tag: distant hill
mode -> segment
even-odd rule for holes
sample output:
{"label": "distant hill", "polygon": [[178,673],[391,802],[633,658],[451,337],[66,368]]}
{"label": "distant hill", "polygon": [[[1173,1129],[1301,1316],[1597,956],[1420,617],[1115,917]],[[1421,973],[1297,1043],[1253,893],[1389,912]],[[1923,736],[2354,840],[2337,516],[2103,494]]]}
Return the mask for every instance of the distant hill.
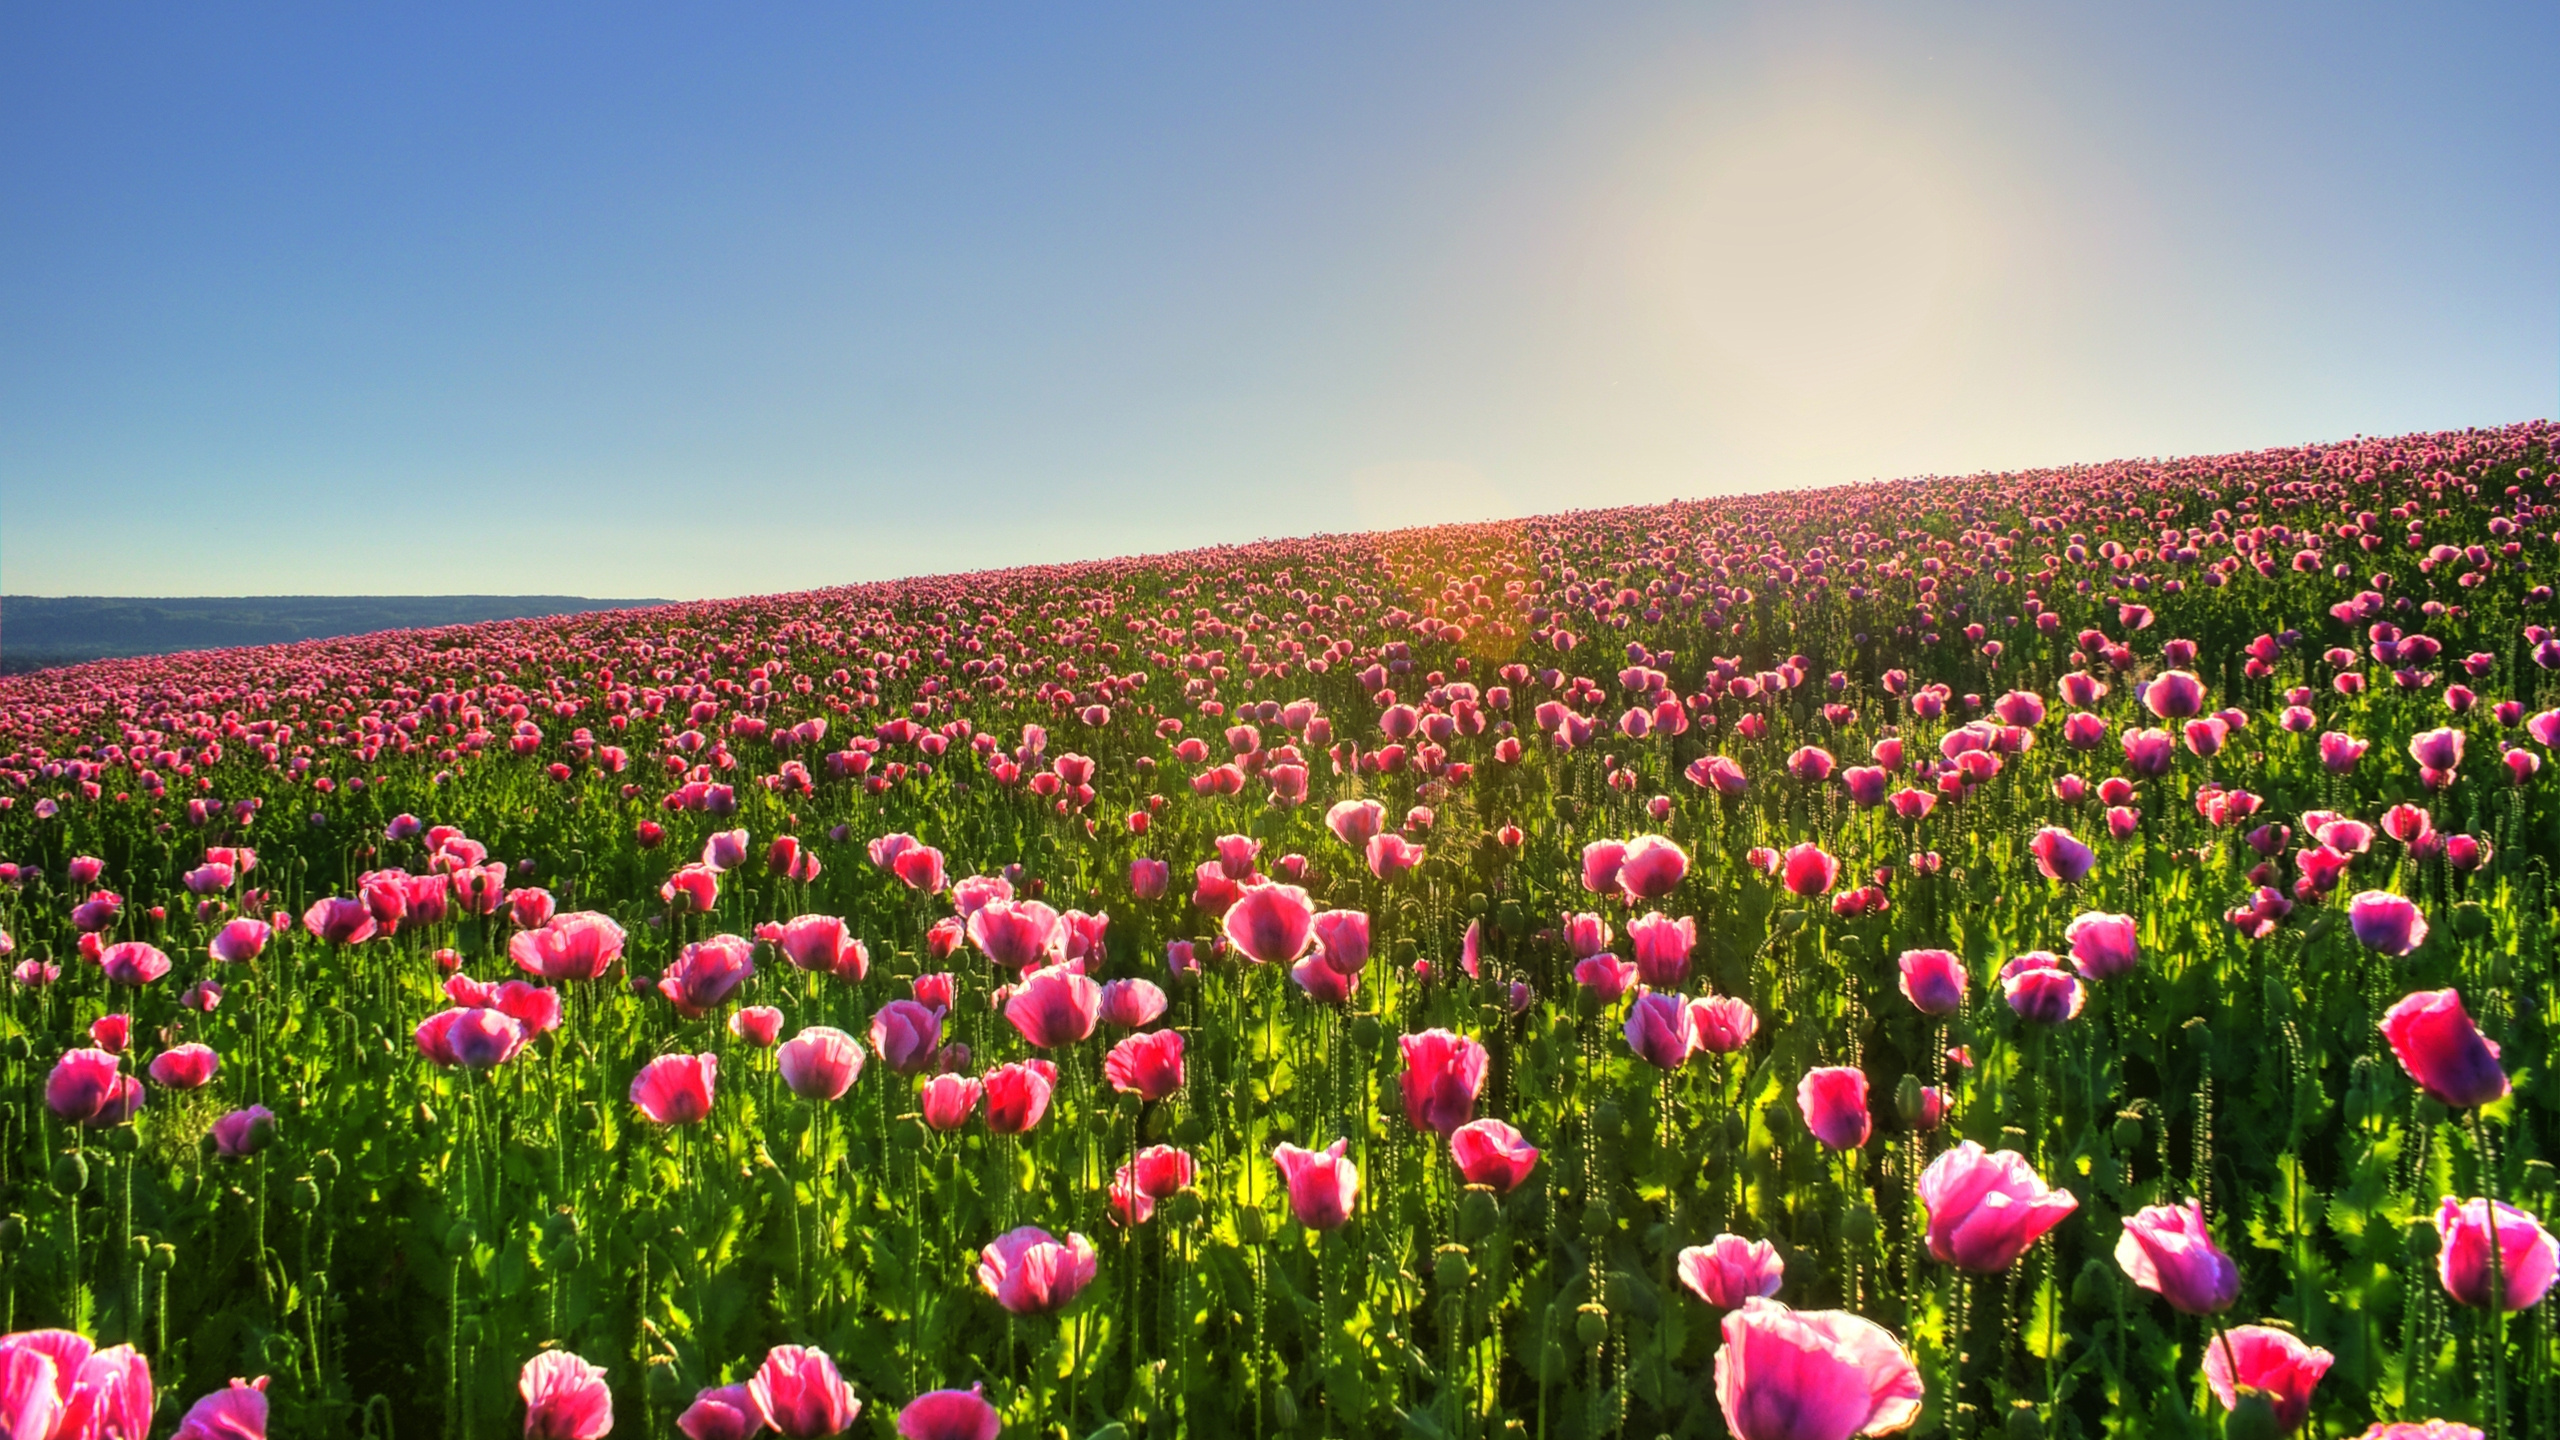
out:
{"label": "distant hill", "polygon": [[657,599],[597,599],[568,596],[305,596],[158,598],[0,596],[0,673],[17,673],[97,659],[281,643],[375,632],[669,604]]}

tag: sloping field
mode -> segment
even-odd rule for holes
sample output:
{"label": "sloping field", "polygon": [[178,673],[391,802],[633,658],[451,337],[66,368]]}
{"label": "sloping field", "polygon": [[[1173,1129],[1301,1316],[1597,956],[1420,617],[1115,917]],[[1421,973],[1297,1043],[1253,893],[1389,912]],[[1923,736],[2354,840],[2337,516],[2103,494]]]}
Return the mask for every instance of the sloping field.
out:
{"label": "sloping field", "polygon": [[33,1435],[162,1434],[381,1435],[1439,1436],[2338,1435],[2439,1416],[2510,1436],[2560,1435],[2552,1314],[2554,854],[2553,426],[2537,424],[2234,455],[1880,484],[91,664],[0,681],[0,1090],[2,1418]]}

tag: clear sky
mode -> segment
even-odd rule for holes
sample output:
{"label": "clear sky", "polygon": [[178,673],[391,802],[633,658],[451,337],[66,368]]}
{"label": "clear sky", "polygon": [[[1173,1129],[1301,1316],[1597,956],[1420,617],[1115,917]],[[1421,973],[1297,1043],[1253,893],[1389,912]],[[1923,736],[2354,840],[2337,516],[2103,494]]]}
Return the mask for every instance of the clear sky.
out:
{"label": "clear sky", "polygon": [[2560,6],[1899,5],[655,5],[0,4],[0,589],[32,594],[551,593],[684,597],[1882,476],[2216,450],[2552,415],[2560,385]]}

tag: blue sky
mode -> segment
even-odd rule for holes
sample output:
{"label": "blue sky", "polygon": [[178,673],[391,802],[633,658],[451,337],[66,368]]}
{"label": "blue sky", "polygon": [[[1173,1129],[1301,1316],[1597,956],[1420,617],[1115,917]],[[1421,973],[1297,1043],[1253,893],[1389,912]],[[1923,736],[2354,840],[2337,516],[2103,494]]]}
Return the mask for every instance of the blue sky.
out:
{"label": "blue sky", "polygon": [[890,6],[36,6],[0,4],[0,589],[30,594],[509,593],[720,595],[1247,539],[1888,476],[2211,450],[2551,415],[2560,395],[2560,131],[2551,102],[2560,8],[1701,5]]}

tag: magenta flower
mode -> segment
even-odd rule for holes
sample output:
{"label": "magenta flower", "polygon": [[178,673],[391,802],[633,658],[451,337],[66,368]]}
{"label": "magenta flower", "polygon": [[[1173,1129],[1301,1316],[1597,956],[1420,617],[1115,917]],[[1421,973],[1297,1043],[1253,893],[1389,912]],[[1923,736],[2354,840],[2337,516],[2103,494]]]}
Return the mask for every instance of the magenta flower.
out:
{"label": "magenta flower", "polygon": [[985,1083],[974,1077],[945,1071],[927,1079],[919,1090],[919,1114],[928,1128],[945,1133],[961,1128],[975,1111],[985,1092]]}
{"label": "magenta flower", "polygon": [[1801,897],[1812,898],[1828,893],[1836,883],[1839,867],[1838,861],[1814,842],[1806,841],[1790,847],[1784,852],[1782,863],[1783,884],[1792,893]]}
{"label": "magenta flower", "polygon": [[[2530,1214],[2512,1205],[2476,1198],[2466,1201],[2444,1196],[2434,1221],[2440,1240],[2438,1261],[2439,1277],[2446,1292],[2461,1304],[2517,1311],[2537,1306],[2560,1277],[2560,1242]],[[2493,1269],[2504,1285],[2503,1295],[2492,1294]],[[2491,1264],[2491,1235],[2494,1227],[2498,1264]]]}
{"label": "magenta flower", "polygon": [[2335,1360],[2327,1350],[2309,1345],[2288,1332],[2264,1326],[2246,1325],[2230,1328],[2205,1346],[2203,1370],[2210,1389],[2227,1410],[2236,1409],[2242,1388],[2264,1393],[2271,1401],[2280,1431],[2297,1429],[2307,1417],[2313,1389]]}
{"label": "magenta flower", "polygon": [[267,922],[245,917],[228,920],[208,944],[207,951],[211,959],[225,963],[245,963],[257,959],[273,934]]}
{"label": "magenta flower", "polygon": [[225,1158],[246,1158],[264,1148],[273,1135],[276,1123],[275,1115],[264,1106],[253,1105],[225,1114],[214,1122],[211,1131],[218,1154]]}
{"label": "magenta flower", "polygon": [[527,1440],[599,1440],[613,1429],[611,1392],[605,1380],[606,1370],[566,1351],[549,1350],[531,1357],[521,1370],[519,1390],[527,1405],[524,1434]]}
{"label": "magenta flower", "polygon": [[1335,1230],[1348,1221],[1356,1205],[1360,1182],[1357,1168],[1346,1158],[1347,1140],[1337,1139],[1326,1151],[1310,1151],[1284,1142],[1274,1150],[1273,1160],[1281,1171],[1295,1216],[1303,1226],[1317,1230]]}
{"label": "magenta flower", "polygon": [[1638,981],[1640,970],[1635,964],[1621,960],[1614,955],[1604,953],[1585,958],[1577,962],[1572,973],[1577,984],[1593,992],[1597,999],[1604,1003],[1616,1000]]}
{"label": "magenta flower", "polygon": [[1367,845],[1366,862],[1373,875],[1380,880],[1392,882],[1418,866],[1425,857],[1427,847],[1410,843],[1394,831],[1372,836]]}
{"label": "magenta flower", "polygon": [[2051,825],[2039,829],[2030,841],[2029,849],[2041,872],[2046,878],[2073,885],[2084,878],[2094,866],[2096,857],[2093,851],[2066,830]]}
{"label": "magenta flower", "polygon": [[1399,1077],[1407,1119],[1418,1129],[1426,1129],[1446,1137],[1470,1119],[1487,1074],[1489,1054],[1480,1043],[1442,1028],[1399,1037],[1405,1068]]}
{"label": "magenta flower", "polygon": [[1941,1016],[1954,1013],[1963,1006],[1969,982],[1967,972],[1958,957],[1946,950],[1923,949],[1904,952],[1899,961],[1902,991],[1915,1008],[1926,1014]]}
{"label": "magenta flower", "polygon": [[597,912],[567,912],[555,914],[543,928],[516,933],[508,942],[509,957],[526,973],[554,980],[591,980],[601,978],[622,955],[626,937],[620,924]]}
{"label": "magenta flower", "polygon": [[689,1440],[746,1440],[765,1427],[746,1383],[699,1390],[695,1399],[675,1420],[677,1428]]}
{"label": "magenta flower", "polygon": [[833,975],[852,983],[867,978],[869,959],[865,945],[851,934],[845,921],[837,916],[801,915],[781,924],[757,926],[758,938],[774,945],[794,968],[809,972]]}
{"label": "magenta flower", "polygon": [[660,888],[661,901],[680,912],[708,913],[716,905],[719,891],[719,872],[706,865],[697,863],[679,867]]}
{"label": "magenta flower", "polygon": [[1132,897],[1141,901],[1161,900],[1170,890],[1170,865],[1161,859],[1141,857],[1131,861],[1128,880]]}
{"label": "magenta flower", "polygon": [[2064,932],[2074,967],[2085,978],[2098,982],[2131,971],[2140,961],[2140,950],[2137,926],[2131,916],[2085,911],[2071,921]]}
{"label": "magenta flower", "polygon": [[2493,1102],[2511,1092],[2511,1083],[2500,1063],[2498,1045],[2484,1037],[2467,1014],[2458,991],[2414,992],[2390,1007],[2379,1026],[2405,1071],[2430,1095],[2451,1108],[2464,1108]]}
{"label": "magenta flower", "polygon": [[786,1086],[800,1098],[827,1101],[839,1099],[858,1078],[866,1058],[862,1048],[851,1035],[829,1026],[808,1026],[780,1046],[776,1053],[777,1068]]}
{"label": "magenta flower", "polygon": [[1143,978],[1125,977],[1103,983],[1099,1011],[1101,1022],[1123,1029],[1136,1029],[1149,1024],[1162,1016],[1168,1007],[1169,1000],[1162,988]]}
{"label": "magenta flower", "polygon": [[731,1013],[727,1025],[733,1035],[758,1048],[770,1048],[777,1042],[784,1017],[780,1009],[769,1006],[745,1006]]}
{"label": "magenta flower", "polygon": [[2059,957],[2047,951],[2033,951],[2013,959],[1999,972],[2004,995],[2012,1010],[2025,1020],[2043,1025],[2060,1025],[2078,1017],[2086,1002],[2086,988],[2077,976],[2065,969]]}
{"label": "magenta flower", "polygon": [[1587,843],[1582,852],[1581,883],[1588,892],[1601,895],[1610,895],[1618,892],[1620,872],[1624,864],[1628,847],[1624,842],[1613,840],[1600,840]]}
{"label": "magenta flower", "polygon": [[1687,1005],[1698,1051],[1719,1054],[1731,1054],[1745,1047],[1757,1032],[1758,1017],[1748,1002],[1740,998],[1710,995],[1690,1000]]}
{"label": "magenta flower", "polygon": [[825,1351],[810,1347],[783,1345],[774,1347],[746,1386],[760,1420],[782,1436],[798,1440],[835,1436],[853,1426],[862,1406]]}
{"label": "magenta flower", "polygon": [[1854,1435],[1879,1436],[1905,1428],[1918,1419],[1924,1388],[1916,1366],[1887,1330],[1862,1317],[1839,1311],[1801,1312],[1753,1295],[1726,1314],[1720,1327],[1724,1342],[1715,1359],[1715,1392],[1728,1429],[1737,1440],[1847,1440]]}
{"label": "magenta flower", "polygon": [[138,986],[152,983],[168,973],[172,963],[167,955],[154,946],[144,942],[128,941],[107,947],[99,961],[106,979],[114,983]]}
{"label": "magenta flower", "polygon": [[1079,1042],[1091,1035],[1100,1019],[1101,987],[1086,975],[1061,965],[1033,971],[1015,989],[1004,1010],[1006,1020],[1035,1048],[1050,1049]]}
{"label": "magenta flower", "polygon": [[1303,887],[1273,883],[1249,887],[1224,914],[1223,928],[1230,942],[1247,958],[1259,964],[1289,965],[1303,955],[1314,936],[1314,906]]}
{"label": "magenta flower", "polygon": [[1872,1124],[1868,1108],[1868,1082],[1863,1072],[1853,1067],[1819,1067],[1808,1071],[1801,1079],[1797,1091],[1798,1106],[1810,1132],[1826,1147],[1837,1151],[1863,1146],[1871,1135]]}
{"label": "magenta flower", "polygon": [[[1649,913],[1630,921],[1627,930],[1637,972],[1644,983],[1655,988],[1675,989],[1686,981],[1697,936],[1696,919]],[[1606,947],[1605,937],[1600,945],[1582,954],[1597,954]]]}
{"label": "magenta flower", "polygon": [[1178,1030],[1167,1030],[1131,1035],[1115,1045],[1105,1058],[1104,1076],[1116,1091],[1137,1095],[1142,1101],[1160,1101],[1178,1091],[1184,1083],[1184,1038]]}
{"label": "magenta flower", "polygon": [[1632,1052],[1665,1071],[1678,1069],[1697,1048],[1695,1020],[1686,1002],[1676,994],[1648,991],[1639,994],[1630,1006],[1623,1030]]}
{"label": "magenta flower", "polygon": [[119,1057],[102,1049],[80,1048],[67,1051],[49,1072],[44,1090],[47,1106],[62,1120],[89,1128],[104,1128],[123,1123],[142,1107],[146,1098],[139,1080],[121,1073]]}
{"label": "magenta flower", "polygon": [[2368,948],[2389,957],[2403,957],[2425,942],[2429,928],[2423,913],[2413,901],[2386,891],[2368,890],[2355,895],[2348,903],[2349,924],[2358,940]]}
{"label": "magenta flower", "polygon": [[2175,669],[2162,672],[2142,688],[2141,703],[2155,716],[2164,720],[2181,720],[2201,714],[2205,693],[2203,682],[2192,673]]}
{"label": "magenta flower", "polygon": [[707,1118],[712,1110],[718,1058],[714,1053],[665,1055],[651,1061],[636,1074],[630,1088],[630,1100],[649,1120],[664,1125],[695,1123]]}
{"label": "magenta flower", "polygon": [[1774,1298],[1783,1284],[1784,1263],[1771,1242],[1748,1240],[1732,1234],[1718,1234],[1708,1245],[1684,1248],[1677,1255],[1677,1271],[1682,1284],[1706,1303],[1722,1309],[1736,1309],[1753,1297]]}
{"label": "magenta flower", "polygon": [[1683,851],[1666,837],[1649,835],[1628,842],[1623,850],[1617,880],[1629,904],[1659,899],[1672,893],[1686,876],[1690,861]]}
{"label": "magenta flower", "polygon": [[1485,1185],[1498,1194],[1509,1194],[1531,1174],[1541,1154],[1517,1129],[1498,1119],[1485,1118],[1459,1126],[1449,1136],[1452,1159],[1470,1185]]}
{"label": "magenta flower", "polygon": [[1343,843],[1357,850],[1364,850],[1370,840],[1384,831],[1385,807],[1375,799],[1342,800],[1331,807],[1326,817],[1326,825]]}
{"label": "magenta flower", "polygon": [[688,1019],[701,1017],[722,1003],[755,973],[751,942],[738,935],[720,934],[686,946],[658,981],[656,988]]}
{"label": "magenta flower", "polygon": [[1040,900],[988,899],[966,918],[967,936],[993,964],[1008,970],[1023,971],[1048,966],[1064,958],[1066,937],[1058,912]]}
{"label": "magenta flower", "polygon": [[894,875],[910,889],[922,894],[935,894],[941,892],[948,881],[944,857],[938,849],[916,844],[896,855],[889,867]]}
{"label": "magenta flower", "polygon": [[910,999],[888,1001],[874,1016],[870,1028],[871,1048],[897,1075],[915,1074],[932,1064],[940,1046],[942,1023],[946,1010]]}
{"label": "magenta flower", "polygon": [[219,1057],[211,1048],[199,1043],[188,1043],[174,1047],[151,1060],[147,1073],[153,1082],[165,1088],[184,1090],[198,1089],[212,1080],[219,1069]]}
{"label": "magenta flower", "polygon": [[259,1376],[254,1382],[234,1377],[224,1389],[208,1393],[196,1401],[185,1414],[171,1440],[267,1440],[268,1406],[265,1391],[269,1377]]}
{"label": "magenta flower", "polygon": [[2335,731],[2322,733],[2318,741],[2319,755],[2324,768],[2334,774],[2344,774],[2352,771],[2369,747],[2369,742]]}
{"label": "magenta flower", "polygon": [[1038,1227],[1022,1226],[1005,1234],[983,1248],[976,1274],[982,1288],[1006,1310],[1017,1315],[1049,1314],[1063,1308],[1094,1279],[1099,1264],[1096,1251],[1086,1236],[1071,1233],[1063,1242]]}
{"label": "magenta flower", "polygon": [[1987,1274],[2004,1270],[2030,1246],[2075,1209],[2078,1201],[2068,1190],[2047,1188],[2023,1156],[2013,1151],[1986,1152],[1978,1143],[1968,1140],[1941,1155],[1922,1174],[1917,1193],[1927,1215],[1927,1246],[1932,1257],[1966,1270]]}
{"label": "magenta flower", "polygon": [[2148,1206],[2122,1221],[2123,1233],[2113,1253],[2121,1269],[2141,1288],[2155,1292],[2181,1313],[2203,1315],[2227,1310],[2239,1294],[2240,1278],[2236,1263],[2213,1243],[2198,1201],[2190,1200],[2182,1206]]}
{"label": "magenta flower", "polygon": [[1002,1429],[1002,1415],[984,1398],[982,1384],[965,1391],[954,1389],[929,1392],[919,1396],[898,1413],[897,1432],[902,1440],[999,1440]]}
{"label": "magenta flower", "polygon": [[1358,989],[1361,977],[1356,973],[1345,973],[1330,966],[1317,954],[1312,954],[1291,966],[1291,978],[1312,1001],[1321,1004],[1345,1004]]}
{"label": "magenta flower", "polygon": [[1371,952],[1370,918],[1362,911],[1328,910],[1313,914],[1311,921],[1318,957],[1322,963],[1347,976],[1356,976],[1364,969]]}

